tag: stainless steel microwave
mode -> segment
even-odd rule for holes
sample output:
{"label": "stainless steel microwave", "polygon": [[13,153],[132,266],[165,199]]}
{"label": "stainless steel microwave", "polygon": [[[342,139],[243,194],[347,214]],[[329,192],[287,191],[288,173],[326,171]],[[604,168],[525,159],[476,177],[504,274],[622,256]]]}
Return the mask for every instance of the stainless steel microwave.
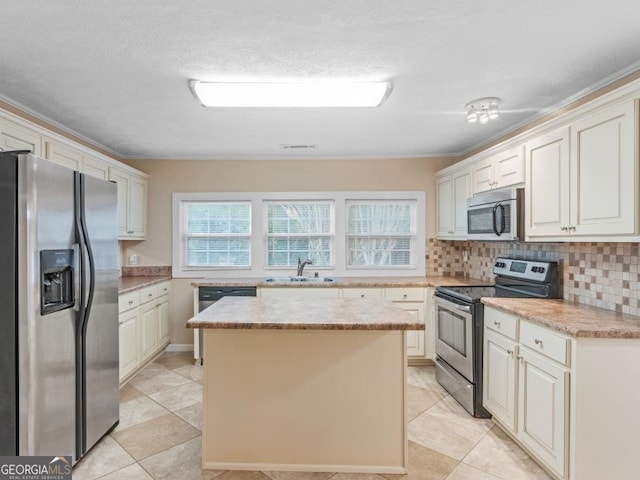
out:
{"label": "stainless steel microwave", "polygon": [[467,216],[468,240],[510,241],[524,240],[524,211],[523,206],[524,188],[509,188],[482,193],[467,199]]}

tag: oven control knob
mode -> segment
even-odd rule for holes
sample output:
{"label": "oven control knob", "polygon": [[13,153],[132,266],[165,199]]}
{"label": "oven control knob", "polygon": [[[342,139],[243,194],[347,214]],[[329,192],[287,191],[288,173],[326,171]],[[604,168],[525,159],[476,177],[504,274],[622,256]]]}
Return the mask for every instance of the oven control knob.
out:
{"label": "oven control knob", "polygon": [[539,267],[538,270],[539,273],[545,273],[545,268],[543,267]]}
{"label": "oven control knob", "polygon": [[539,272],[538,271],[538,267],[537,266],[533,266],[532,268],[531,266],[531,271],[535,273]]}

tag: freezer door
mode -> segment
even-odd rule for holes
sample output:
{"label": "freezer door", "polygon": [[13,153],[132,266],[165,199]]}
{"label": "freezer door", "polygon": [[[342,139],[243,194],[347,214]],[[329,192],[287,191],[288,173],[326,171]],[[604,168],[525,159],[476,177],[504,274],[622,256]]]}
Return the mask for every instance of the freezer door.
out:
{"label": "freezer door", "polygon": [[[44,280],[40,251],[74,252],[74,216],[73,171],[30,155],[20,155],[18,161],[18,332],[18,401],[19,423],[18,454],[23,455],[69,455],[75,458],[76,422],[75,388],[76,384],[75,353],[75,336],[76,303],[56,309],[43,309],[41,300]],[[76,298],[77,275],[74,275],[72,296]]]}
{"label": "freezer door", "polygon": [[[83,447],[85,451],[89,449],[119,421],[119,412],[118,285],[119,253],[117,239],[117,196],[116,187],[114,183],[83,175],[85,197],[84,198],[85,222],[88,235],[88,240],[93,256],[95,281],[86,329],[85,344],[85,439]],[[86,269],[86,280],[88,286],[90,281],[90,271]]]}

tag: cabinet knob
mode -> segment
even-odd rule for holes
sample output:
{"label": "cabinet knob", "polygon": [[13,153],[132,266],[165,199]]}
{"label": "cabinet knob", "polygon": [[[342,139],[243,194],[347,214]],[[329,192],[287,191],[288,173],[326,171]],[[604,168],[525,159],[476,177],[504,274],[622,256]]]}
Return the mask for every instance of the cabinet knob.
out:
{"label": "cabinet knob", "polygon": [[561,229],[559,230],[564,231],[568,231],[568,227],[564,226],[563,226],[559,228]]}
{"label": "cabinet knob", "polygon": [[540,346],[541,348],[543,345],[543,344],[542,340],[538,339],[534,339],[534,342],[535,344]]}
{"label": "cabinet knob", "polygon": [[366,296],[363,294],[361,294],[360,297],[363,298]]}
{"label": "cabinet knob", "polygon": [[407,298],[407,294],[403,294],[403,298],[407,299],[405,298]]}
{"label": "cabinet knob", "polygon": [[501,322],[495,321],[494,319],[494,322],[493,322],[495,326],[498,326],[496,327],[500,328]]}
{"label": "cabinet knob", "polygon": [[131,305],[133,304],[133,300],[129,300],[128,304]]}
{"label": "cabinet knob", "polygon": [[512,356],[514,352],[512,351],[514,350],[507,350],[507,354],[510,356]]}
{"label": "cabinet knob", "polygon": [[154,294],[150,293],[149,292],[148,297],[152,297],[153,295]]}

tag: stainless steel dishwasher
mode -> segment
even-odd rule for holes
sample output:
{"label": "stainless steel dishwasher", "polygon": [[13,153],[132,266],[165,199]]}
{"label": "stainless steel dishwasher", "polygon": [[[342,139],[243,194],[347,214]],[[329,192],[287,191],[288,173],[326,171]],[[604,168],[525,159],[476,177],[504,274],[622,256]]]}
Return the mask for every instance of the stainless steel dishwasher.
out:
{"label": "stainless steel dishwasher", "polygon": [[[256,287],[239,287],[201,286],[198,289],[198,313],[210,306],[225,296],[256,296]],[[194,358],[202,364],[203,359],[203,335],[201,335],[199,329],[194,329]]]}

